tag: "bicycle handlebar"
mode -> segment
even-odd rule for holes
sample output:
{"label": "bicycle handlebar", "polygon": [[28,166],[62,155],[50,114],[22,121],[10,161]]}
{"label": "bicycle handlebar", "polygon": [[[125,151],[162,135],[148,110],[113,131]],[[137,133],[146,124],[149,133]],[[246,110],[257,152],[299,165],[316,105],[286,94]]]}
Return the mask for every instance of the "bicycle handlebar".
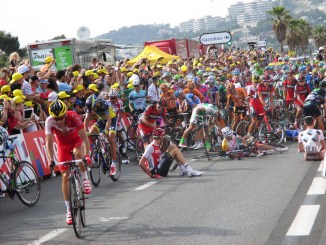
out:
{"label": "bicycle handlebar", "polygon": [[72,160],[63,162],[57,162],[57,163],[54,161],[52,161],[49,167],[50,167],[51,175],[52,178],[56,177],[56,173],[54,171],[54,167],[60,165],[69,165],[77,163],[77,164],[81,162],[84,162],[85,164],[85,160],[83,159],[74,159],[76,160]]}

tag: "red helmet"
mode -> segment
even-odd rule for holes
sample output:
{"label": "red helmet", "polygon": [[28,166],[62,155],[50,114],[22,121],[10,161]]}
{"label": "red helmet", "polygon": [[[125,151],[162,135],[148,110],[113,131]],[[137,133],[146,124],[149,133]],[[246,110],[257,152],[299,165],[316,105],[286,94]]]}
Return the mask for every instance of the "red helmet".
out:
{"label": "red helmet", "polygon": [[165,98],[161,97],[158,102],[158,105],[161,107],[166,108],[167,106],[167,102]]}
{"label": "red helmet", "polygon": [[159,136],[164,136],[165,134],[165,132],[162,128],[156,127],[153,132],[152,135],[154,136],[161,137]]}

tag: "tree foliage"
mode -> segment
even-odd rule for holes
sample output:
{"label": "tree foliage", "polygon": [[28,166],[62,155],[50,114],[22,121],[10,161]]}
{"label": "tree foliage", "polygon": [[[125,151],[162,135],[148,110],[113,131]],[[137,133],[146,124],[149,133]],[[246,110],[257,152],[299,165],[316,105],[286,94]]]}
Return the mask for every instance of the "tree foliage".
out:
{"label": "tree foliage", "polygon": [[20,45],[18,39],[18,37],[14,36],[13,36],[9,33],[3,32],[5,31],[0,31],[0,49],[6,53],[8,55],[13,52],[18,50]]}
{"label": "tree foliage", "polygon": [[316,47],[320,47],[326,44],[326,30],[325,26],[321,25],[316,25],[312,31],[312,33],[315,44]]}

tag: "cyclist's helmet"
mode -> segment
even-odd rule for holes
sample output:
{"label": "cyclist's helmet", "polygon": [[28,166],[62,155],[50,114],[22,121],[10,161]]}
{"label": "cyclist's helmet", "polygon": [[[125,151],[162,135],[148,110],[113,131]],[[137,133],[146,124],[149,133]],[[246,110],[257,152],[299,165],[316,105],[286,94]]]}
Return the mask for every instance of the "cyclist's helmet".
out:
{"label": "cyclist's helmet", "polygon": [[260,83],[261,81],[261,77],[257,75],[254,75],[252,78],[254,83]]}
{"label": "cyclist's helmet", "polygon": [[118,97],[118,91],[115,89],[111,89],[108,94],[109,97]]}
{"label": "cyclist's helmet", "polygon": [[180,75],[177,74],[173,76],[173,80],[179,80],[180,79]]}
{"label": "cyclist's helmet", "polygon": [[86,103],[85,103],[88,110],[90,111],[96,107],[97,100],[97,96],[94,94],[92,95],[91,95],[86,99]]}
{"label": "cyclist's helmet", "polygon": [[232,72],[232,75],[240,75],[240,71],[239,68],[235,68]]}
{"label": "cyclist's helmet", "polygon": [[161,97],[158,102],[158,105],[161,107],[166,108],[167,106],[167,102],[165,98]]}
{"label": "cyclist's helmet", "polygon": [[321,88],[317,88],[313,90],[313,93],[317,94],[323,97],[325,97],[325,93],[326,95],[324,88],[325,87],[319,87]]}
{"label": "cyclist's helmet", "polygon": [[55,118],[59,118],[65,115],[67,111],[67,107],[65,103],[59,99],[55,99],[50,105],[49,108],[49,115]]}
{"label": "cyclist's helmet", "polygon": [[325,88],[326,86],[326,80],[322,80],[320,83],[320,87]]}
{"label": "cyclist's helmet", "polygon": [[231,92],[235,90],[235,87],[233,83],[229,83],[226,87],[227,92]]}
{"label": "cyclist's helmet", "polygon": [[195,87],[195,83],[192,81],[188,81],[187,86],[189,89],[194,89]]}
{"label": "cyclist's helmet", "polygon": [[222,135],[225,137],[232,137],[234,133],[233,132],[229,127],[225,127],[220,131],[222,131]]}
{"label": "cyclist's helmet", "polygon": [[280,79],[281,78],[277,75],[276,74],[273,78],[274,81],[279,81]]}
{"label": "cyclist's helmet", "polygon": [[156,127],[153,131],[152,135],[155,137],[160,137],[165,135],[165,132],[162,128]]}
{"label": "cyclist's helmet", "polygon": [[161,90],[167,90],[168,89],[168,85],[166,83],[162,83],[160,86]]}
{"label": "cyclist's helmet", "polygon": [[299,72],[303,72],[306,71],[306,66],[300,66],[299,68]]}
{"label": "cyclist's helmet", "polygon": [[9,137],[8,131],[4,128],[0,126],[0,145],[4,143]]}

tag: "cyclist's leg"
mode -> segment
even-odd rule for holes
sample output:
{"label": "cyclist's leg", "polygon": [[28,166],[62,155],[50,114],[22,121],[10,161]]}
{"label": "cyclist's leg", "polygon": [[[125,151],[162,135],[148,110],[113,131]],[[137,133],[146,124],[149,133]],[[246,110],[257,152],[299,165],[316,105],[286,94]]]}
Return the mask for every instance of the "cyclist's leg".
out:
{"label": "cyclist's leg", "polygon": [[[92,190],[91,187],[89,180],[88,181],[87,169],[84,164],[85,163],[79,163],[79,167],[81,171],[82,179],[84,187],[85,192],[86,194],[90,194]],[[81,144],[76,144],[73,150],[73,153],[75,157],[75,159],[83,159],[85,156],[86,151],[85,150],[85,146]]]}

